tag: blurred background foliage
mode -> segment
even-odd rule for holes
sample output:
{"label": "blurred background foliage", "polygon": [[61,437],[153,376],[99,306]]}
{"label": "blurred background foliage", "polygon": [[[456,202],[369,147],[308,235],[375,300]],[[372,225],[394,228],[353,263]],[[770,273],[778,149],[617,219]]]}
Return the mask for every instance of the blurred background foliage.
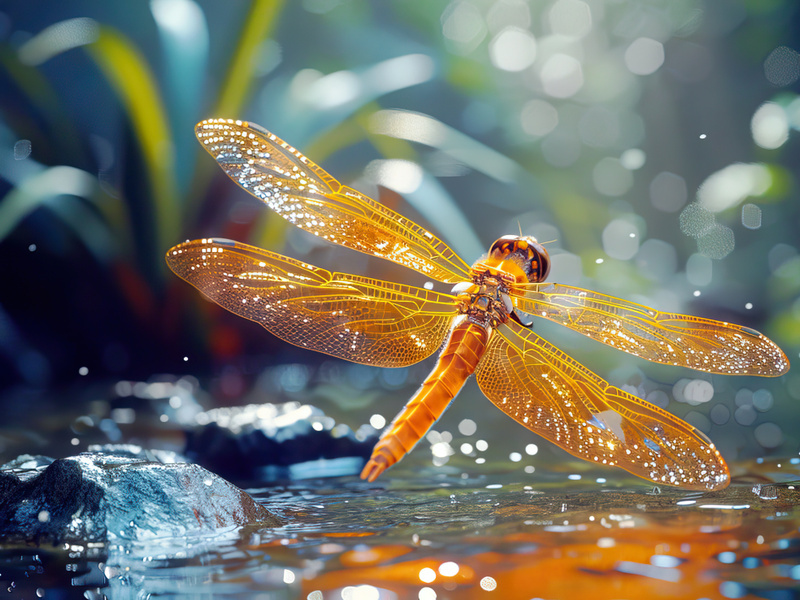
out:
{"label": "blurred background foliage", "polygon": [[[4,409],[52,390],[172,373],[196,375],[222,404],[293,398],[316,402],[355,426],[376,410],[390,419],[431,365],[395,371],[368,369],[295,349],[210,304],[168,271],[162,258],[167,248],[189,237],[218,236],[239,239],[339,270],[387,275],[386,267],[342,249],[330,248],[291,228],[230,182],[194,140],[193,124],[206,117],[249,118],[276,133],[341,179],[429,226],[471,263],[499,236],[521,230],[547,242],[554,259],[551,279],[618,295],[659,308],[743,323],[769,334],[795,362],[800,348],[800,244],[797,170],[800,7],[792,0],[422,0],[371,2],[332,0],[225,2],[185,0],[31,2],[0,5],[0,376]],[[538,323],[538,328],[601,374],[688,419],[711,435],[729,458],[767,452],[797,453],[800,371],[776,380],[708,376],[639,361]],[[471,386],[442,426],[478,414],[508,424]]]}

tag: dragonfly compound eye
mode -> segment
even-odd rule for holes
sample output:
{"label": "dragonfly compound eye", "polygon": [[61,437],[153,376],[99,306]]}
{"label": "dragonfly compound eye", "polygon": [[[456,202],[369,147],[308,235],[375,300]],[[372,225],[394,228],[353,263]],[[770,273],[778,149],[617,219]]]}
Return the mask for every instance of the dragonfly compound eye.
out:
{"label": "dragonfly compound eye", "polygon": [[547,278],[550,268],[550,262],[549,255],[545,248],[537,242],[529,242],[528,248],[529,260],[529,280],[532,282],[542,282]]}

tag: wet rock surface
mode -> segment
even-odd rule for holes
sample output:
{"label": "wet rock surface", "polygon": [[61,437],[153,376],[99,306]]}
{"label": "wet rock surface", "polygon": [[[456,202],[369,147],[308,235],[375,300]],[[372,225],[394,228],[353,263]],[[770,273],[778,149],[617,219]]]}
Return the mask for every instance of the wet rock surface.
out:
{"label": "wet rock surface", "polygon": [[75,542],[143,540],[190,535],[246,525],[277,526],[280,521],[241,489],[198,465],[181,462],[177,454],[153,452],[127,446],[107,446],[66,458],[54,460],[47,457],[21,456],[3,466],[0,472],[0,534],[4,539],[56,544]]}
{"label": "wet rock surface", "polygon": [[194,417],[200,425],[188,430],[185,452],[190,459],[227,478],[239,481],[264,482],[279,479],[295,479],[355,475],[360,471],[378,439],[378,432],[370,426],[365,426],[354,432],[348,427],[337,423],[316,407],[291,402],[283,404],[269,404],[251,405],[238,408],[224,408],[207,411]]}

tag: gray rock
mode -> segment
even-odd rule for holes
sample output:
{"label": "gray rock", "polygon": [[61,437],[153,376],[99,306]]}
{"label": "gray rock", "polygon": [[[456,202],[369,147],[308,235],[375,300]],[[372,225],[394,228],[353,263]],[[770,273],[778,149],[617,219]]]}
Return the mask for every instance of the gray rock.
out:
{"label": "gray rock", "polygon": [[56,544],[97,541],[123,542],[211,533],[215,531],[248,525],[277,526],[280,521],[244,491],[198,465],[168,461],[178,455],[167,453],[159,457],[134,446],[120,447],[106,446],[103,451],[88,452],[54,461],[45,457],[22,456],[0,469],[0,536],[10,539]]}

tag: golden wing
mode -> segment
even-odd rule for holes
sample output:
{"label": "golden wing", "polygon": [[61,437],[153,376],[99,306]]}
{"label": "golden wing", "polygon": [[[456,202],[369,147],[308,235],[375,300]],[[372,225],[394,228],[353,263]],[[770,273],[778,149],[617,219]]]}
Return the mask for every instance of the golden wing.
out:
{"label": "golden wing", "polygon": [[712,443],[703,433],[667,412],[611,385],[531,331],[510,320],[496,330],[476,371],[477,382],[484,394],[499,408],[524,426],[578,457],[595,463],[619,467],[653,482],[700,490],[722,489],[730,482],[727,465]]}
{"label": "golden wing", "polygon": [[441,345],[457,310],[454,297],[432,291],[341,273],[335,273],[262,249],[226,239],[204,239],[185,242],[169,250],[165,259],[173,271],[219,305],[236,314],[259,323],[276,336],[292,344],[362,364],[386,367],[399,367],[416,363],[436,351]]}
{"label": "golden wing", "polygon": [[521,311],[550,320],[610,346],[654,362],[687,367],[711,373],[767,376],[778,376],[789,370],[789,362],[782,350],[772,341],[755,330],[738,325],[681,314],[660,312],[647,307],[596,292],[559,284],[542,283],[514,286],[510,292],[514,305]]}
{"label": "golden wing", "polygon": [[257,125],[243,121],[213,119],[204,121],[195,126],[197,138],[231,178],[244,189],[264,202],[284,219],[305,230],[331,242],[403,265],[439,281],[453,283],[470,279],[469,268],[446,244],[418,225],[370,198],[342,184],[287,143]]}

